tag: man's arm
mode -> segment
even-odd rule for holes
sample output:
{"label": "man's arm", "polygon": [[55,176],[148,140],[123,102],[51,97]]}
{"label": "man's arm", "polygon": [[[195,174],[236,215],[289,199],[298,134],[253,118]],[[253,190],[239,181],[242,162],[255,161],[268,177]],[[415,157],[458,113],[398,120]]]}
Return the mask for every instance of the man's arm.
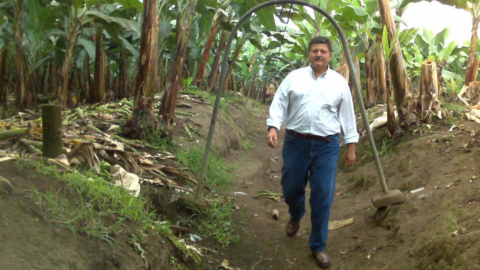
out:
{"label": "man's arm", "polygon": [[355,154],[356,147],[356,143],[358,143],[359,137],[357,130],[354,108],[351,93],[347,83],[345,81],[345,87],[344,89],[342,102],[339,109],[339,117],[342,129],[344,140],[344,142],[347,146],[347,153],[345,159],[346,165],[349,167],[355,163],[356,159],[356,152]]}
{"label": "man's arm", "polygon": [[269,147],[275,148],[278,142],[278,138],[277,129],[274,127],[268,127],[267,143]]}
{"label": "man's arm", "polygon": [[269,117],[266,122],[268,128],[267,143],[271,148],[276,147],[278,140],[278,132],[286,118],[287,111],[289,99],[288,98],[288,89],[290,86],[290,73],[280,85],[273,98],[272,103],[269,110]]}
{"label": "man's arm", "polygon": [[347,166],[348,167],[352,166],[355,163],[356,159],[356,151],[355,153],[356,148],[356,144],[355,143],[351,143],[347,145],[347,153],[345,158],[345,162]]}

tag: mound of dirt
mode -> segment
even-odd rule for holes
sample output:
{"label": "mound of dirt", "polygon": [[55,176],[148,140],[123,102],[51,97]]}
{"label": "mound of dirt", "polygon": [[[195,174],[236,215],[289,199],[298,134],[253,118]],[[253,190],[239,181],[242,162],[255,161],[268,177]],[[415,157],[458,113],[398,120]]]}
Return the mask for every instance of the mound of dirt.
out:
{"label": "mound of dirt", "polygon": [[174,248],[168,240],[157,238],[149,242],[148,250],[156,256],[148,256],[149,260],[143,260],[131,244],[131,236],[127,234],[116,235],[114,241],[117,243],[113,246],[106,242],[93,240],[85,235],[73,233],[68,229],[45,219],[45,210],[40,206],[36,192],[45,193],[51,191],[58,197],[71,201],[80,199],[68,192],[68,187],[63,183],[53,178],[39,173],[35,170],[17,166],[13,161],[0,163],[0,174],[11,182],[14,189],[13,195],[0,195],[0,238],[2,242],[0,246],[0,269],[66,269],[70,270],[81,269],[168,269],[168,257]]}

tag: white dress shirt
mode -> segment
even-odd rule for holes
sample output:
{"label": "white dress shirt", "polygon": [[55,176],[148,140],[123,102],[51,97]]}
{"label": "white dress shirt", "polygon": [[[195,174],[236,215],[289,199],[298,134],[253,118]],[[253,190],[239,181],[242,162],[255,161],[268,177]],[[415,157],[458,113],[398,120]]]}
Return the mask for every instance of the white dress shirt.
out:
{"label": "white dress shirt", "polygon": [[309,64],[309,66],[292,71],[281,83],[275,95],[269,110],[270,116],[266,122],[268,127],[274,127],[279,131],[286,119],[286,129],[294,130],[299,133],[316,135],[324,137],[342,132],[345,144],[353,143],[357,143],[359,139],[359,135],[357,131],[353,102],[348,84],[342,75],[329,68],[321,75],[316,79],[313,70]]}

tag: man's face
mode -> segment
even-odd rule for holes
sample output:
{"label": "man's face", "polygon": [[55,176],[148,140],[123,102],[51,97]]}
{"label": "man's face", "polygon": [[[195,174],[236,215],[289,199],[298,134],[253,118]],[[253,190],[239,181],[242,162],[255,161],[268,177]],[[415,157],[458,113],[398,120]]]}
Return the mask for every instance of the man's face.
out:
{"label": "man's face", "polygon": [[317,71],[323,71],[327,69],[332,56],[332,53],[330,52],[327,44],[323,44],[319,43],[320,44],[313,44],[308,54],[308,58],[310,62],[312,68]]}

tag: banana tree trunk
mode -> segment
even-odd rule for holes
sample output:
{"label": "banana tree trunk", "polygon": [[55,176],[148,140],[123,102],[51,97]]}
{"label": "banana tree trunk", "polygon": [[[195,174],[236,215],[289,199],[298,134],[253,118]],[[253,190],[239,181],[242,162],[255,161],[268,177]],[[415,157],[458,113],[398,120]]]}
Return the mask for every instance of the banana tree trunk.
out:
{"label": "banana tree trunk", "polygon": [[49,68],[49,66],[48,65],[44,67],[41,83],[41,92],[39,93],[44,94],[46,93],[47,79]]}
{"label": "banana tree trunk", "polygon": [[371,64],[372,58],[372,54],[369,47],[365,53],[365,61],[366,81],[366,107],[369,108],[374,106],[374,94],[372,78],[372,68]]}
{"label": "banana tree trunk", "polygon": [[387,68],[386,77],[386,86],[385,91],[387,106],[387,128],[389,137],[394,137],[397,127],[396,128],[395,115],[393,102],[391,96],[392,89],[390,77],[390,72]]}
{"label": "banana tree trunk", "polygon": [[227,91],[227,87],[233,72],[233,69],[235,65],[242,47],[243,43],[241,44],[237,43],[237,47],[234,53],[233,58],[229,66],[225,81],[225,89],[223,89],[224,92]]}
{"label": "banana tree trunk", "polygon": [[266,101],[266,96],[270,85],[271,84],[267,83],[263,91],[262,96],[262,103],[265,103]]}
{"label": "banana tree trunk", "polygon": [[465,81],[465,85],[468,86],[470,82],[475,81],[476,81],[477,74],[478,70],[478,65],[475,70],[475,65],[476,55],[475,55],[477,43],[477,35],[480,22],[480,16],[478,16],[473,18],[472,33],[470,47],[470,51],[468,61],[467,71]]}
{"label": "banana tree trunk", "polygon": [[25,65],[23,57],[24,57],[23,44],[23,33],[21,25],[23,18],[23,0],[17,0],[15,8],[15,39],[16,55],[15,59],[16,75],[16,86],[15,105],[16,109],[20,111],[24,109],[29,105],[27,99],[27,91],[26,84],[27,82]]}
{"label": "banana tree trunk", "polygon": [[440,109],[440,102],[439,100],[440,90],[438,86],[437,70],[436,63],[430,60],[428,60],[423,63],[421,72],[418,103],[420,106],[420,114],[422,119],[428,123],[430,123],[433,115],[435,113]]}
{"label": "banana tree trunk", "polygon": [[105,55],[105,95],[106,97],[104,101],[111,101],[114,95],[112,95],[112,85],[111,66],[108,60]]}
{"label": "banana tree trunk", "polygon": [[58,68],[54,63],[50,63],[49,68],[49,78],[48,93],[50,94],[54,94],[57,89],[57,76]]}
{"label": "banana tree trunk", "polygon": [[211,49],[212,46],[219,28],[220,23],[222,19],[222,14],[220,10],[218,10],[215,15],[213,20],[212,27],[211,27],[205,43],[204,51],[201,62],[199,64],[197,71],[197,75],[195,81],[195,85],[197,85],[201,90],[203,87],[205,73],[205,70],[207,65]]}
{"label": "banana tree trunk", "polygon": [[84,63],[86,71],[85,74],[85,96],[87,101],[91,103],[93,103],[93,93],[92,95],[93,84],[91,78],[90,57],[89,59],[88,53],[85,58],[85,63]]}
{"label": "banana tree trunk", "polygon": [[118,100],[119,98],[118,91],[119,77],[115,77],[112,81],[111,91],[110,91],[112,95],[112,99],[114,100]]}
{"label": "banana tree trunk", "polygon": [[383,50],[382,40],[380,36],[377,36],[376,39],[377,46],[375,52],[375,76],[376,78],[375,83],[375,87],[376,103],[386,104],[387,99],[386,98],[386,90],[387,86],[386,77],[386,65]]}
{"label": "banana tree trunk", "polygon": [[472,77],[472,81],[477,81],[478,72],[480,65],[480,59],[478,58],[476,58],[473,67],[473,73],[471,79]]}
{"label": "banana tree trunk", "polygon": [[250,62],[249,67],[249,74],[252,71],[258,57],[258,53],[256,49],[255,52]]}
{"label": "banana tree trunk", "polygon": [[95,41],[96,46],[95,61],[95,65],[93,91],[93,103],[105,103],[105,79],[106,81],[105,74],[105,52],[103,46],[103,30],[100,26],[97,30]]}
{"label": "banana tree trunk", "polygon": [[[158,47],[157,49],[158,39],[158,33],[159,25],[157,13],[157,0],[149,0],[144,1],[142,29],[140,52],[139,67],[134,90],[135,103],[132,114],[133,128],[144,127],[152,128],[156,126],[156,121],[154,117],[153,101],[155,92],[155,78],[157,65]],[[144,132],[141,128],[138,132]]]}
{"label": "banana tree trunk", "polygon": [[[407,74],[403,60],[403,56],[398,39],[397,39],[392,50],[389,62],[389,67],[391,78],[391,83],[393,87],[396,104],[400,122],[400,124],[408,128],[411,125],[417,123],[417,118],[414,112],[414,99],[411,87],[411,82]],[[393,40],[396,33],[396,28],[391,11],[390,0],[377,0],[383,24],[386,26],[388,33],[388,39],[390,44]]]}
{"label": "banana tree trunk", "polygon": [[[7,105],[8,96],[7,83],[6,69],[7,53],[7,49],[8,45],[9,44],[5,43],[0,56],[0,103],[3,107],[5,116],[8,110]],[[4,118],[3,115],[0,115],[0,118]]]}
{"label": "banana tree trunk", "polygon": [[[359,86],[360,90],[361,93],[362,91],[362,87],[360,73],[360,62],[358,56],[354,56],[353,59],[355,71],[356,76],[355,77],[357,81],[357,85]],[[356,92],[354,89],[353,85],[352,83],[351,89],[352,94],[352,98],[354,101],[354,102],[356,101],[355,98],[362,98],[362,96],[358,97],[357,96]],[[351,79],[353,83],[353,80],[355,78],[352,77]]]}
{"label": "banana tree trunk", "polygon": [[119,74],[119,98],[125,98],[129,96],[128,93],[127,82],[128,84],[127,76],[126,53],[123,51],[121,51],[120,54]]}
{"label": "banana tree trunk", "polygon": [[86,83],[83,79],[83,76],[81,68],[75,67],[77,80],[79,85],[80,93],[81,93],[79,96],[79,100],[85,100],[86,96],[85,97],[86,91],[86,86],[85,88]]}
{"label": "banana tree trunk", "polygon": [[232,76],[232,87],[234,92],[237,92],[237,88],[235,78],[236,77]]}
{"label": "banana tree trunk", "polygon": [[216,53],[213,65],[212,66],[211,72],[209,80],[209,89],[212,90],[214,89],[217,76],[219,67],[219,63],[221,58],[221,55],[225,47],[226,43],[226,39],[228,32],[224,30],[222,33]]}
{"label": "banana tree trunk", "polygon": [[65,108],[67,106],[68,96],[69,75],[74,46],[78,35],[78,30],[74,30],[68,34],[70,34],[67,45],[67,49],[61,70],[61,77],[60,86],[58,91],[57,96],[61,105]]}
{"label": "banana tree trunk", "polygon": [[166,132],[173,125],[173,121],[176,105],[177,96],[182,76],[183,66],[187,49],[187,44],[190,36],[190,32],[195,12],[195,7],[197,0],[190,0],[183,14],[180,36],[176,45],[176,48],[173,67],[170,72],[160,108],[159,115],[162,122],[162,130]]}

